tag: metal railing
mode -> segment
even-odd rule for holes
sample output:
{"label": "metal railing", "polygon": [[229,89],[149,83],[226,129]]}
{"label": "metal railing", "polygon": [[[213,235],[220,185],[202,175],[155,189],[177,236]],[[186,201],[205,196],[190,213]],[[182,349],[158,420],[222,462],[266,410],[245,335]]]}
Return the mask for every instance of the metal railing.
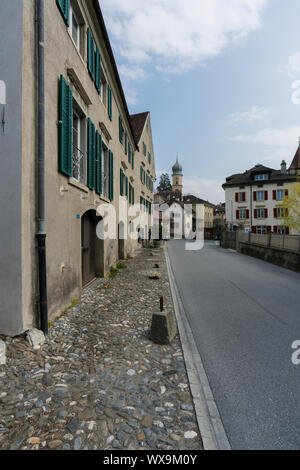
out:
{"label": "metal railing", "polygon": [[83,184],[85,184],[86,180],[86,154],[84,154],[81,150],[74,146],[73,145],[72,165],[73,177],[79,182]]}

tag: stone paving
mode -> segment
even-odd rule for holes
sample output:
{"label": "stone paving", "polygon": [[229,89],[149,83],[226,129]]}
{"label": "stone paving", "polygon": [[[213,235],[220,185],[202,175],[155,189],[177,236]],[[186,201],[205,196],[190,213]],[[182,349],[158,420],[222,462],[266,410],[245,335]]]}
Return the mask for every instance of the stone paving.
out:
{"label": "stone paving", "polygon": [[[126,261],[126,269],[121,269],[117,276],[97,280],[84,290],[81,301],[67,312],[51,326],[46,343],[40,350],[34,352],[25,338],[3,338],[7,346],[7,364],[0,367],[0,450],[200,450],[202,446],[191,396],[179,337],[169,346],[160,346],[148,340],[152,314],[159,306],[159,299],[163,294],[166,308],[173,308],[163,250],[143,249],[137,256]],[[162,274],[160,279],[149,279],[149,274],[156,269]]]}

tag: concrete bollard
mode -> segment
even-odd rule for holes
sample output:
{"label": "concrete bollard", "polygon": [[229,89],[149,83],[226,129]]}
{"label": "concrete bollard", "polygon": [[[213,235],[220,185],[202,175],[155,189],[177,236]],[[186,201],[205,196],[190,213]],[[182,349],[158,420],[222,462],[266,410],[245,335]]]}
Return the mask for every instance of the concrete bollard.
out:
{"label": "concrete bollard", "polygon": [[150,338],[154,343],[165,345],[170,344],[174,339],[177,334],[177,328],[176,321],[173,311],[167,312],[158,312],[153,314]]}

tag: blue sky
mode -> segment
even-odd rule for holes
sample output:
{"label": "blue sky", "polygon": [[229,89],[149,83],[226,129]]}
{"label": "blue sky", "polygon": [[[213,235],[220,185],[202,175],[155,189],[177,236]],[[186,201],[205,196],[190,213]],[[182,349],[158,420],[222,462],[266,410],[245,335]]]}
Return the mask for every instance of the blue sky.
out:
{"label": "blue sky", "polygon": [[245,171],[259,162],[278,169],[283,158],[290,164],[297,147],[300,134],[300,95],[296,87],[300,88],[300,25],[300,0],[184,0],[100,0],[131,114],[150,110],[151,115],[157,173],[166,172],[170,173],[178,152],[180,161],[184,169],[184,193],[194,193],[215,203],[225,200],[221,186],[227,176]]}

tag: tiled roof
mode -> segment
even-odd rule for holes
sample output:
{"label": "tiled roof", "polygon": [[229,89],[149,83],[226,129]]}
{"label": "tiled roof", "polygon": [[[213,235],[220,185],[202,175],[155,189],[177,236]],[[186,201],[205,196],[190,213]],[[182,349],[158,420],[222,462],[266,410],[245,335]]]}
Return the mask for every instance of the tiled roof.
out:
{"label": "tiled roof", "polygon": [[[256,166],[242,174],[236,174],[231,176],[226,179],[226,183],[223,186],[223,188],[239,185],[245,185],[254,183],[261,183],[265,184],[277,182],[291,181],[295,180],[295,175],[291,175],[287,173],[285,174],[280,170],[276,170],[266,167],[262,165],[256,165]],[[262,174],[267,172],[269,175],[269,180],[255,181],[253,176],[257,174]]]}
{"label": "tiled roof", "polygon": [[208,206],[214,207],[216,206],[208,201],[206,201],[193,195],[187,195],[183,197],[183,200],[185,204],[204,204]]}
{"label": "tiled roof", "polygon": [[134,137],[135,137],[137,143],[139,143],[142,134],[149,112],[144,112],[138,114],[132,115],[130,116],[131,124],[134,133]]}
{"label": "tiled roof", "polygon": [[299,144],[297,151],[290,167],[290,170],[296,170],[300,169],[300,146]]}

